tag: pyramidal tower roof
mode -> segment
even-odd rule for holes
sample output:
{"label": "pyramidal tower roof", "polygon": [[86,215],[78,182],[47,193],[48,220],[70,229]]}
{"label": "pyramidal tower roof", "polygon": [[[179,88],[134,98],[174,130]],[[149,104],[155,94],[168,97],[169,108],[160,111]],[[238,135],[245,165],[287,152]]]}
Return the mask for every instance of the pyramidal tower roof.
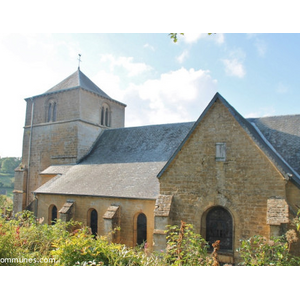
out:
{"label": "pyramidal tower roof", "polygon": [[89,91],[97,94],[101,96],[113,100],[95,84],[78,68],[78,70],[62,81],[50,89],[45,92],[46,94],[49,93],[61,91],[79,87]]}

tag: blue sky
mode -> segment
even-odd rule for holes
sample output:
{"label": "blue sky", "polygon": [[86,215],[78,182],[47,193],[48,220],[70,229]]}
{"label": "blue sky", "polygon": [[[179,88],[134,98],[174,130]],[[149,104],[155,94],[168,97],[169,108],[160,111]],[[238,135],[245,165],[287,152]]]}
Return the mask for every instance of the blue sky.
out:
{"label": "blue sky", "polygon": [[81,53],[81,70],[94,82],[112,98],[127,104],[125,126],[132,126],[191,121],[197,119],[217,91],[245,117],[260,117],[272,115],[300,114],[299,96],[300,92],[299,76],[300,62],[300,33],[242,34],[226,34],[218,33],[213,35],[190,33],[180,36],[176,45],[171,41],[167,33],[105,34],[87,33],[75,34],[21,34],[0,33],[1,77],[2,86],[0,106],[1,115],[0,122],[0,156],[21,156],[23,128],[25,115],[25,98],[43,93],[77,70],[78,62],[78,54]]}

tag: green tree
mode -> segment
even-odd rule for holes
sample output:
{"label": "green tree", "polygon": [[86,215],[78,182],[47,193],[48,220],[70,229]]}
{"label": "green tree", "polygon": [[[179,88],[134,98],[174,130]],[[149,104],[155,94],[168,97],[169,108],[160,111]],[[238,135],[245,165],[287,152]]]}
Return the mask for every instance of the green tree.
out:
{"label": "green tree", "polygon": [[2,172],[5,173],[13,173],[15,168],[20,164],[21,160],[19,158],[13,157],[7,157],[2,160],[1,169]]}

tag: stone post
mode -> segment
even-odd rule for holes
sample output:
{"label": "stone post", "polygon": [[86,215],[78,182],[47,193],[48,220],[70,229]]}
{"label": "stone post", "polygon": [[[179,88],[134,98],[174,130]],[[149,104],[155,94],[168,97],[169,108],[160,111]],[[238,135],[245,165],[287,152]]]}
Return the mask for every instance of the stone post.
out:
{"label": "stone post", "polygon": [[156,200],[155,208],[154,213],[154,221],[153,242],[153,250],[156,251],[164,251],[166,248],[166,235],[165,230],[166,232],[167,227],[170,223],[169,217],[170,213],[171,205],[173,197],[172,195],[159,195],[159,196]]}
{"label": "stone post", "polygon": [[23,168],[24,167],[20,167],[16,169],[15,170],[15,181],[13,193],[13,212],[16,213],[22,211],[25,207],[27,195],[27,169]]}
{"label": "stone post", "polygon": [[120,233],[119,231],[115,231],[116,228],[120,226],[120,207],[116,205],[110,205],[103,216],[104,226],[104,232],[110,242],[119,243],[120,241]]}
{"label": "stone post", "polygon": [[75,209],[74,200],[67,200],[67,201],[59,211],[60,215],[60,219],[65,222],[67,222],[71,220],[75,215]]}
{"label": "stone post", "polygon": [[270,237],[275,236],[279,236],[283,234],[281,228],[282,230],[282,224],[286,224],[289,223],[289,208],[287,202],[283,199],[272,198],[267,200],[267,222],[270,226]]}

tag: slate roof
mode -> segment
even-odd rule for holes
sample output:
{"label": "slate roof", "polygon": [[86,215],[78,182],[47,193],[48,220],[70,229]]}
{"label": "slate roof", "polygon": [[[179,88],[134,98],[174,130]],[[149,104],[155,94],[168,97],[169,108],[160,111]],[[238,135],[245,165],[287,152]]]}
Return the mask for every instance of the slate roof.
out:
{"label": "slate roof", "polygon": [[95,84],[79,69],[78,70],[62,81],[50,89],[45,92],[48,93],[65,90],[77,87],[80,87],[87,90],[95,93],[101,96],[106,98],[111,99],[110,97]]}
{"label": "slate roof", "polygon": [[[126,107],[126,105],[118,101],[113,99],[109,96],[101,89],[94,83],[78,68],[77,71],[72,74],[56,85],[50,89],[45,92],[44,94],[35,96],[36,97],[37,97],[48,94],[56,93],[78,88],[81,88],[85,90],[96,94],[102,97],[118,103]],[[30,98],[25,99],[26,100]]]}
{"label": "slate roof", "polygon": [[300,115],[288,115],[286,116],[280,116],[248,119],[251,123],[255,124],[264,136],[272,145],[275,149],[294,170],[300,175]]}
{"label": "slate roof", "polygon": [[80,164],[72,166],[65,174],[58,175],[43,185],[34,192],[36,193],[57,194],[91,196],[127,198],[150,199],[156,199],[159,193],[159,184],[156,176],[165,163],[166,162],[145,162],[141,163],[131,163],[101,164]]}
{"label": "slate roof", "polygon": [[93,147],[91,152],[76,165],[70,167],[64,166],[51,166],[41,173],[43,174],[60,174],[36,190],[35,193],[65,194],[68,195],[81,195],[128,198],[151,199],[155,199],[159,194],[159,183],[157,175],[193,125],[193,123],[187,123],[156,125],[128,128],[110,129],[101,134]]}
{"label": "slate roof", "polygon": [[81,163],[88,164],[130,163],[145,162],[156,162],[167,161],[174,151],[193,125],[194,121],[189,123],[184,123],[157,125],[153,125],[137,127],[112,129],[106,130],[98,139],[88,156],[81,161]]}

